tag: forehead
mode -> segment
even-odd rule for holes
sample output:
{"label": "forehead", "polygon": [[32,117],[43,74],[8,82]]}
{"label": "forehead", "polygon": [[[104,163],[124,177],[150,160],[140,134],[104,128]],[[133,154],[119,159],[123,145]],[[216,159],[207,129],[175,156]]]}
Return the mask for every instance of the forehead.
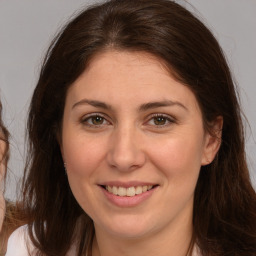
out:
{"label": "forehead", "polygon": [[197,105],[197,101],[193,93],[190,89],[175,78],[162,60],[150,54],[142,52],[110,51],[106,51],[95,56],[82,74],[72,85],[69,89],[67,96],[73,101],[77,101],[83,97],[90,99],[110,102],[121,105],[125,103],[140,103],[142,104],[146,102],[170,100],[181,101],[187,104],[192,104]]}
{"label": "forehead", "polygon": [[[116,67],[119,70],[117,71],[127,73],[128,71],[135,74],[138,69],[144,73],[140,72],[141,76],[146,74],[151,75],[153,74],[149,71],[156,71],[156,73],[160,73],[163,75],[172,76],[172,70],[169,68],[167,63],[162,59],[150,53],[146,52],[138,51],[134,51],[107,49],[108,50],[101,51],[94,55],[90,60],[87,67],[80,77],[90,74],[95,71],[101,70],[101,72],[107,72],[112,73],[117,76],[120,75],[116,72]],[[136,77],[130,76],[129,78],[132,79]]]}

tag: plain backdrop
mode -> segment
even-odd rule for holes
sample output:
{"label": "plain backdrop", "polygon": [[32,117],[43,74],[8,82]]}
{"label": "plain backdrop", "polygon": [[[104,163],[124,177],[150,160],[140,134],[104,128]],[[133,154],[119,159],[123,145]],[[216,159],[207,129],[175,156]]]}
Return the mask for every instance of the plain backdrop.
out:
{"label": "plain backdrop", "polygon": [[[11,134],[11,154],[6,193],[6,198],[15,199],[23,171],[25,158],[25,125],[30,98],[37,80],[43,56],[51,40],[61,26],[78,10],[87,5],[102,1],[76,0],[0,0],[0,97],[3,103],[4,111],[4,120]],[[248,121],[246,125],[246,146],[250,171],[253,183],[256,188],[256,103],[255,99],[256,91],[256,0],[189,0],[187,1],[176,1],[195,13],[212,31],[219,41],[225,52],[235,79],[238,85],[243,109]]]}

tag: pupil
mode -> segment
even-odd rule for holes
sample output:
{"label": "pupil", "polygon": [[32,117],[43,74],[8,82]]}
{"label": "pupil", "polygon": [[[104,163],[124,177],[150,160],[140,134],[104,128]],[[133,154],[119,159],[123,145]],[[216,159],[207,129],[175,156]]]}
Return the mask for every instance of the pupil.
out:
{"label": "pupil", "polygon": [[154,123],[157,125],[164,125],[166,122],[166,118],[164,117],[155,117],[154,119]]}
{"label": "pupil", "polygon": [[93,124],[98,125],[103,123],[103,118],[99,116],[97,116],[92,119]]}

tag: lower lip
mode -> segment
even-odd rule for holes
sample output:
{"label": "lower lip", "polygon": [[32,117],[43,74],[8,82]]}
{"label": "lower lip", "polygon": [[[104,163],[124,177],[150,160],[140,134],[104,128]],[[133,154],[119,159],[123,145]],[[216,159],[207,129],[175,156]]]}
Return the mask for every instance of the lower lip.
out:
{"label": "lower lip", "polygon": [[130,196],[118,196],[108,192],[107,190],[102,187],[100,187],[102,190],[107,199],[113,204],[119,207],[133,207],[138,205],[145,201],[150,197],[152,196],[158,186],[156,187],[155,187],[150,190],[137,195],[129,197]]}

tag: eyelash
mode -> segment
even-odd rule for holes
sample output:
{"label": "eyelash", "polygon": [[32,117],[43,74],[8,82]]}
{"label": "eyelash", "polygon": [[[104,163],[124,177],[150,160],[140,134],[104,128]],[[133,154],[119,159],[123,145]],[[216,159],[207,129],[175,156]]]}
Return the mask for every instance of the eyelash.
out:
{"label": "eyelash", "polygon": [[154,119],[157,118],[162,118],[166,121],[164,122],[166,123],[158,125],[154,124],[151,124],[151,126],[154,126],[158,128],[164,128],[168,126],[173,123],[175,123],[175,119],[169,116],[169,115],[164,114],[160,114],[156,113],[158,114],[154,114],[149,117],[147,122],[145,123],[150,123],[148,122],[153,121],[154,123]]}
{"label": "eyelash", "polygon": [[[100,113],[92,113],[87,115],[82,118],[81,123],[89,127],[96,128],[101,128],[102,126],[112,124],[107,120],[106,116]],[[98,117],[102,119],[104,121],[102,122],[107,122],[107,124],[93,124],[93,123],[92,119],[94,118],[98,118]],[[89,120],[91,120],[91,124],[90,122]]]}
{"label": "eyelash", "polygon": [[[111,124],[111,122],[109,122],[105,115],[100,113],[94,113],[86,115],[82,118],[81,123],[85,125],[90,128],[100,128],[103,126]],[[170,117],[170,116],[165,114],[161,114],[157,113],[158,114],[154,114],[150,115],[145,124],[149,124],[152,127],[160,128],[164,128],[168,126],[173,123],[175,123],[175,119]],[[151,120],[152,121],[154,122],[156,118],[162,118],[164,122],[164,124],[161,124],[157,125],[154,123],[155,124],[150,124]],[[93,118],[101,118],[101,119],[103,123],[101,124],[93,124]],[[105,123],[106,122],[108,123]]]}

